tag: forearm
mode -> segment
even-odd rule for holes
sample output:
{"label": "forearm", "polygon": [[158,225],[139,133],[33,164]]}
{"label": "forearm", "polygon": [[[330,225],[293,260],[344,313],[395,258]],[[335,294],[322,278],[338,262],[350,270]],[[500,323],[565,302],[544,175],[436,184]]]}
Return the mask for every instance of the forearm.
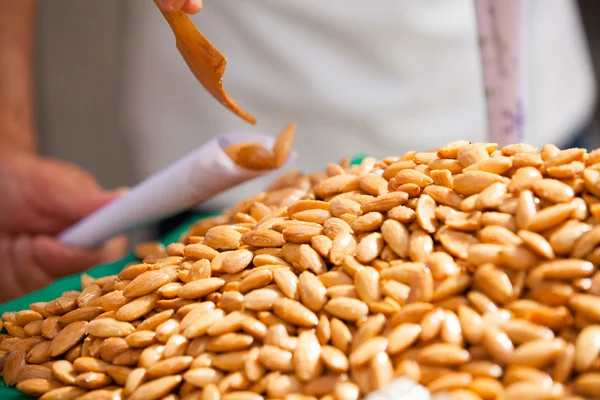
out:
{"label": "forearm", "polygon": [[36,145],[34,123],[33,69],[34,32],[36,0],[0,0],[0,150],[34,151]]}

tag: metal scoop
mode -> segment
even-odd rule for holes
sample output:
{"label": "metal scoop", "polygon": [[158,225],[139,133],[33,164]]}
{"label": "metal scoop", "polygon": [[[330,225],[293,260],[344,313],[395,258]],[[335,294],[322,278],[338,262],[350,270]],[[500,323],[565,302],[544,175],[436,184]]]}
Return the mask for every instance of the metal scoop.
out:
{"label": "metal scoop", "polygon": [[[209,92],[223,105],[247,122],[253,125],[256,123],[256,119],[239,106],[235,101],[228,96],[223,87],[222,80],[227,62],[226,58],[201,34],[187,14],[181,11],[164,11],[159,7],[163,15],[169,24],[176,38],[176,46],[193,73],[203,86]],[[158,0],[154,2],[158,5]]]}

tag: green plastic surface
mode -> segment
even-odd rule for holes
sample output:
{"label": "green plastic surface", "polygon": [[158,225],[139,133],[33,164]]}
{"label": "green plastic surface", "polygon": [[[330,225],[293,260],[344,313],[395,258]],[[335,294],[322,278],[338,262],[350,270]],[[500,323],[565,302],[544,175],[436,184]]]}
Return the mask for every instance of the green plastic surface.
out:
{"label": "green plastic surface", "polygon": [[[42,289],[17,299],[5,303],[0,305],[0,316],[3,312],[10,311],[17,311],[28,309],[30,304],[36,302],[49,301],[58,297],[65,291],[81,289],[80,280],[81,274],[62,278],[57,280],[50,285]],[[132,253],[122,259],[112,263],[100,265],[85,272],[89,275],[96,278],[119,273],[128,263],[136,260],[136,258]],[[160,241],[166,245],[178,241],[179,236],[184,233],[191,224],[203,218],[211,216],[216,214],[199,214],[188,220]],[[5,385],[3,380],[0,377],[0,400],[33,399],[12,388]]]}
{"label": "green plastic surface", "polygon": [[[49,301],[62,295],[63,292],[71,290],[80,290],[81,286],[80,282],[81,274],[78,274],[56,280],[50,285],[44,288],[17,299],[5,303],[0,305],[0,316],[3,312],[10,311],[18,311],[28,309],[31,303]],[[122,259],[112,263],[100,265],[85,272],[95,278],[116,274],[118,273],[129,263],[137,259],[132,253]],[[190,225],[199,220],[216,214],[198,214],[191,218],[161,240],[162,243],[166,245],[178,241],[178,238],[188,229]],[[0,400],[17,400],[32,399],[32,397],[25,395],[14,388],[6,386],[0,377]],[[351,164],[359,164],[365,156],[360,155],[353,158]]]}

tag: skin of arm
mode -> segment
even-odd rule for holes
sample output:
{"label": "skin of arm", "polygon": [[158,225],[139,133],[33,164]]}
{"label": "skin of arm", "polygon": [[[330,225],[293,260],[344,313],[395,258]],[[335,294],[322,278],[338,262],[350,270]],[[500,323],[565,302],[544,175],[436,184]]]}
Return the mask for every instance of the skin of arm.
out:
{"label": "skin of arm", "polygon": [[36,146],[34,122],[33,73],[34,29],[36,9],[36,0],[0,0],[0,150],[34,152]]}

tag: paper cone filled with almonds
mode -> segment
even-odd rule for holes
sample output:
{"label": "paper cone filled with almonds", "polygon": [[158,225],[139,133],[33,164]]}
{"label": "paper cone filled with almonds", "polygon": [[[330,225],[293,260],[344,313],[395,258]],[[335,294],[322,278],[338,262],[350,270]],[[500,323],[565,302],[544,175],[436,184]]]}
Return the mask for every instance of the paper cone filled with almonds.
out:
{"label": "paper cone filled with almonds", "polygon": [[255,142],[243,142],[232,145],[224,149],[225,153],[238,165],[251,170],[264,170],[277,169],[283,166],[290,154],[294,140],[296,128],[296,123],[291,123],[280,133],[276,139],[272,150],[266,149],[261,143]]}
{"label": "paper cone filled with almonds", "polygon": [[[326,400],[357,400],[383,388],[396,378],[406,377],[426,387],[433,395],[443,394],[452,399],[600,399],[600,150],[561,149],[549,144],[539,150],[526,144],[505,145],[456,141],[435,150],[364,159],[360,165],[328,165],[324,172],[309,174],[292,171],[275,181],[268,189],[243,200],[222,215],[197,222],[177,243],[140,245],[136,255],[140,258],[115,276],[82,278],[82,290],[67,292],[53,302],[31,304],[30,309],[2,315],[2,323],[7,333],[0,338],[0,361],[4,382],[41,399],[79,399]],[[286,140],[270,150],[238,145],[227,154],[247,167],[278,165]]]}

